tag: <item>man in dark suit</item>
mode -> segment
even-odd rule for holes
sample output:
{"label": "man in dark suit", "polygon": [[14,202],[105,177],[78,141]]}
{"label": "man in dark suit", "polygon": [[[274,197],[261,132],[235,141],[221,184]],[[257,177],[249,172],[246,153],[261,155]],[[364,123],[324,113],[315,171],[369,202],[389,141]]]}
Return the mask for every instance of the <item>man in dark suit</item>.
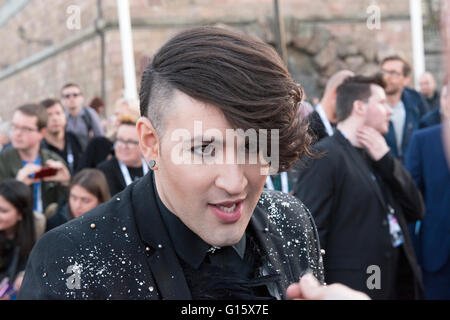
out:
{"label": "man in dark suit", "polygon": [[382,134],[387,132],[391,110],[386,101],[381,79],[356,76],[344,81],[338,89],[337,102],[337,111],[338,125],[335,134],[320,141],[315,147],[324,156],[313,159],[305,159],[293,194],[301,199],[310,210],[318,227],[320,242],[326,253],[324,261],[326,283],[341,282],[376,299],[405,298],[421,297],[421,288],[420,275],[412,245],[407,231],[406,222],[420,219],[424,212],[424,205],[420,194],[409,174],[403,167],[401,163],[392,156]]}
{"label": "man in dark suit", "polygon": [[[140,149],[151,170],[146,176],[134,182],[110,201],[81,216],[45,234],[32,250],[19,296],[22,299],[287,299],[287,287],[309,271],[323,284],[323,266],[317,231],[309,211],[294,197],[277,191],[263,191],[269,165],[268,161],[236,163],[234,137],[228,142],[228,131],[237,128],[279,128],[279,167],[286,170],[298,160],[299,153],[310,152],[303,136],[295,133],[307,131],[302,123],[297,121],[297,107],[302,98],[301,90],[289,74],[278,55],[271,47],[257,39],[220,28],[202,27],[185,31],[174,37],[157,52],[143,74],[140,95],[141,117],[137,124]],[[247,158],[258,153],[245,146],[245,139],[238,139],[239,147]],[[303,296],[294,288],[289,297],[293,298]],[[232,161],[223,162],[223,157],[229,151]]]}
{"label": "man in dark suit", "polygon": [[388,103],[392,109],[392,113],[389,125],[389,129],[385,136],[385,138],[392,154],[399,159],[402,160],[413,131],[418,129],[420,119],[428,110],[428,106],[421,94],[414,90],[407,87],[410,81],[411,67],[405,59],[397,55],[387,57],[383,60],[381,65],[382,71],[386,85],[385,91],[387,96]]}
{"label": "man in dark suit", "polygon": [[[413,134],[405,159],[405,164],[423,195],[426,207],[426,213],[421,224],[419,235],[418,252],[419,262],[422,267],[423,279],[426,299],[450,299],[450,165],[447,161],[444,150],[444,131],[443,125],[437,125],[425,129],[419,130]],[[450,108],[445,98],[441,102],[443,116],[450,122]]]}
{"label": "man in dark suit", "polygon": [[440,107],[440,94],[438,90],[437,91],[436,80],[430,72],[426,72],[420,77],[419,82],[420,92],[425,99],[428,105],[429,111],[441,108]]}
{"label": "man in dark suit", "polygon": [[[442,114],[441,107],[439,106],[430,111],[422,117],[419,124],[419,128],[424,128],[440,124],[442,119]],[[441,91],[440,98],[440,105],[445,105],[444,99],[445,100],[447,100],[448,93],[446,84],[444,85]]]}
{"label": "man in dark suit", "polygon": [[341,70],[332,76],[327,82],[324,94],[319,104],[315,105],[315,109],[307,118],[309,121],[311,135],[314,137],[315,141],[320,141],[322,138],[333,135],[333,126],[335,126],[336,120],[336,91],[338,86],[347,78],[354,75],[350,70]]}

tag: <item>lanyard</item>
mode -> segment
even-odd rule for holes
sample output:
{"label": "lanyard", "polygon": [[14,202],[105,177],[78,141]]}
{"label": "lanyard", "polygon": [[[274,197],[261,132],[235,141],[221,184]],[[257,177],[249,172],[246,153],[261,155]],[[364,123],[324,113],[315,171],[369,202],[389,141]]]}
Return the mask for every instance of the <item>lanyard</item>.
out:
{"label": "lanyard", "polygon": [[[132,182],[131,175],[130,177],[129,171],[126,165],[121,162],[117,160],[119,164],[120,169],[122,173],[122,175],[125,181],[126,186],[130,185]],[[149,170],[148,166],[144,159],[142,159],[142,163],[143,175],[147,175],[146,174]]]}
{"label": "lanyard", "polygon": [[69,141],[67,139],[66,145],[67,143],[67,164],[68,162],[70,172],[73,173],[74,171],[74,157],[71,145]]}

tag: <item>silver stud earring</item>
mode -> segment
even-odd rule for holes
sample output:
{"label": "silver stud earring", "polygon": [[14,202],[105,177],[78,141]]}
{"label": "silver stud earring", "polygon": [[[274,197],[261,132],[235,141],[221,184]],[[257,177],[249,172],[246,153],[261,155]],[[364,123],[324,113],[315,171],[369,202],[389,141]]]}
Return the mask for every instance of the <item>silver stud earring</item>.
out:
{"label": "silver stud earring", "polygon": [[154,160],[150,160],[149,165],[152,170],[156,165],[156,161]]}

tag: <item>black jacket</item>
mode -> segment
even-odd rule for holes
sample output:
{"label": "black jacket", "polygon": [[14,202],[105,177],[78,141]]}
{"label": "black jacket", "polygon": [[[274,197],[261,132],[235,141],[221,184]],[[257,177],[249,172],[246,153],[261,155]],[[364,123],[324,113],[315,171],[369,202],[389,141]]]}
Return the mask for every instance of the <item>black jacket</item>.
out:
{"label": "black jacket", "polygon": [[79,162],[78,171],[86,168],[95,168],[102,162],[110,157],[114,155],[113,142],[107,138],[102,136],[103,137],[95,137],[90,140]]}
{"label": "black jacket", "polygon": [[112,158],[104,161],[100,163],[97,167],[97,169],[101,170],[104,174],[107,180],[108,185],[111,196],[112,196],[126,188],[126,183],[121,171],[116,157],[112,157]]}
{"label": "black jacket", "polygon": [[317,142],[324,138],[328,136],[325,126],[322,121],[319,114],[318,115],[317,111],[313,111],[307,118],[309,122],[309,133],[313,136],[315,140],[313,141]]}
{"label": "black jacket", "polygon": [[[57,154],[65,160],[72,175],[73,175],[78,171],[79,167],[80,160],[87,145],[88,141],[86,137],[67,131],[65,133],[65,145],[63,151],[50,144],[44,139],[41,142],[41,147],[49,150]],[[71,154],[73,158],[70,158],[69,154]]]}
{"label": "black jacket", "polygon": [[[389,153],[370,167],[367,161],[337,129],[333,136],[322,140],[314,147],[320,152],[326,152],[323,157],[306,161],[298,172],[298,178],[294,193],[311,211],[317,225],[321,246],[326,252],[324,262],[326,283],[341,282],[357,290],[363,291],[373,298],[391,298],[390,286],[394,283],[390,279],[396,270],[392,261],[396,253],[407,261],[403,269],[408,275],[400,280],[415,286],[411,289],[411,295],[417,289],[417,297],[421,297],[421,287],[420,274],[407,228],[407,221],[416,221],[424,216],[424,204],[420,193],[411,177],[399,161]],[[387,213],[389,212],[388,203],[392,206],[406,241],[399,250],[394,250],[391,243]],[[368,290],[367,283],[370,274],[367,270],[370,265],[379,266],[381,271],[381,289]],[[372,172],[381,180],[382,187],[373,179]]]}
{"label": "black jacket", "polygon": [[[151,171],[146,176],[133,183],[110,201],[81,216],[45,234],[38,242],[31,253],[24,279],[19,295],[19,299],[190,299],[191,295],[184,273],[158,209],[153,188]],[[247,231],[251,230],[260,249],[267,256],[270,272],[282,274],[276,288],[284,299],[287,286],[297,281],[306,270],[310,269],[319,280],[323,282],[323,269],[317,233],[311,216],[302,204],[292,196],[274,191],[264,191],[250,221]],[[78,290],[76,278],[80,280]]]}

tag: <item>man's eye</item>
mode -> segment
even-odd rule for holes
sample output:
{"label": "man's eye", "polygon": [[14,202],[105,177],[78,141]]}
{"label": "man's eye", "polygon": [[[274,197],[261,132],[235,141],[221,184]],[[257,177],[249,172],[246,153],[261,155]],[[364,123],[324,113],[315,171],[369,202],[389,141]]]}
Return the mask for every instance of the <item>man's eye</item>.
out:
{"label": "man's eye", "polygon": [[214,148],[213,144],[204,144],[206,145],[196,146],[191,148],[191,152],[193,152],[201,156],[209,156],[213,155],[214,151],[215,148]]}

